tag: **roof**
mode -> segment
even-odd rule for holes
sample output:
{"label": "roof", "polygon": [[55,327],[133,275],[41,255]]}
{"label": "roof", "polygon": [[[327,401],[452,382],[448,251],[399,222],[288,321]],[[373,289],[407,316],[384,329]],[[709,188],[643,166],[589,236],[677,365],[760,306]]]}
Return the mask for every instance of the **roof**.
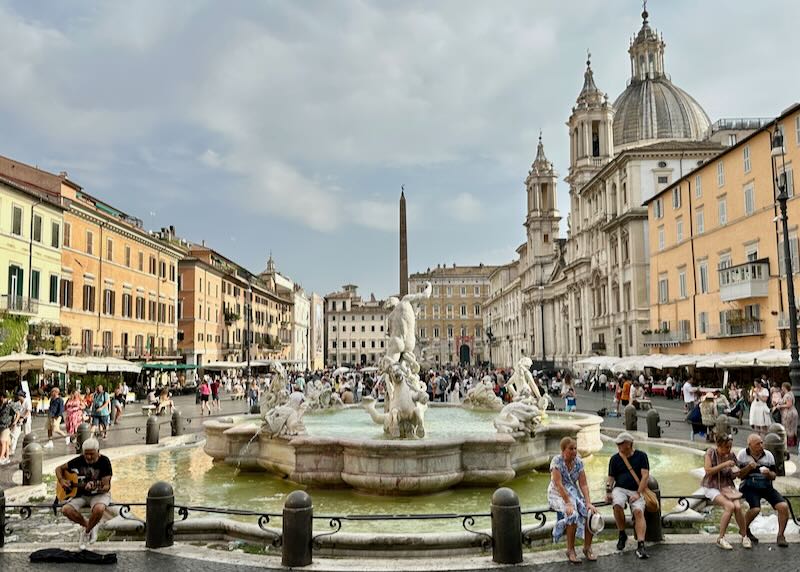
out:
{"label": "roof", "polygon": [[414,279],[422,279],[430,277],[455,277],[476,275],[487,276],[498,267],[481,264],[476,266],[445,266],[429,269],[425,272],[414,273],[409,276],[409,280]]}
{"label": "roof", "polygon": [[[800,110],[800,102],[791,105],[785,110],[775,120],[751,133],[733,145],[724,148],[719,155],[715,156],[714,160],[722,158],[735,150],[739,149],[746,144],[753,138],[764,132],[773,128],[780,121]],[[698,170],[704,168],[707,164],[707,162],[691,170],[642,203],[644,207],[663,194],[679,186],[689,179]]]}
{"label": "roof", "polygon": [[0,175],[0,182],[18,191],[47,202],[53,206],[63,209],[65,208],[60,196],[38,186],[23,182],[11,177]]}

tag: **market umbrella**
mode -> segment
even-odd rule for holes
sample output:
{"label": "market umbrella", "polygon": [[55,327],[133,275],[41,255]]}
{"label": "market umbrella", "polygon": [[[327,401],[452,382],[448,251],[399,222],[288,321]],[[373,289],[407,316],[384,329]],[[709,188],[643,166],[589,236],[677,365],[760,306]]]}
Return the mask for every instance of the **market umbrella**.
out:
{"label": "market umbrella", "polygon": [[332,375],[337,376],[335,375],[340,375],[349,371],[350,371],[350,369],[346,367],[340,367],[335,369],[332,373]]}
{"label": "market umbrella", "polygon": [[24,373],[31,370],[42,371],[53,371],[61,373],[65,373],[67,369],[65,365],[52,356],[42,355],[36,355],[24,353],[13,353],[5,356],[0,356],[0,372],[7,372],[12,371],[20,373],[20,376]]}

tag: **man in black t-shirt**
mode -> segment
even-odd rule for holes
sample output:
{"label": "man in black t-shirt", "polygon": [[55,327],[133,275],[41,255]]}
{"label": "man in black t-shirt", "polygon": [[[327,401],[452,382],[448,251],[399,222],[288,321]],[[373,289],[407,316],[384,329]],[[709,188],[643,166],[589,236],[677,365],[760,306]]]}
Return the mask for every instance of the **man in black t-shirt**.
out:
{"label": "man in black t-shirt", "polygon": [[[106,456],[99,454],[99,443],[95,438],[90,438],[83,443],[81,455],[56,468],[55,474],[58,481],[65,490],[70,490],[77,486],[77,494],[63,506],[62,511],[65,516],[82,527],[79,545],[83,549],[87,542],[92,543],[97,539],[97,526],[107,506],[111,503],[110,486],[112,475],[112,468],[110,460]],[[88,521],[83,517],[80,510],[88,505],[91,511]],[[68,479],[68,473],[74,474],[77,478],[77,484]]]}
{"label": "man in black t-shirt", "polygon": [[[627,540],[627,535],[625,531],[625,510],[626,504],[630,506],[632,513],[636,538],[638,542],[636,553],[641,560],[649,557],[646,551],[644,542],[646,527],[644,516],[645,502],[642,493],[647,486],[649,475],[649,461],[647,456],[644,452],[633,449],[633,436],[627,432],[622,432],[615,440],[619,452],[610,458],[606,488],[606,501],[612,503],[615,521],[619,532],[619,537],[617,545],[617,550],[623,550]],[[630,470],[626,464],[625,460],[630,464]],[[631,470],[637,475],[635,479]]]}

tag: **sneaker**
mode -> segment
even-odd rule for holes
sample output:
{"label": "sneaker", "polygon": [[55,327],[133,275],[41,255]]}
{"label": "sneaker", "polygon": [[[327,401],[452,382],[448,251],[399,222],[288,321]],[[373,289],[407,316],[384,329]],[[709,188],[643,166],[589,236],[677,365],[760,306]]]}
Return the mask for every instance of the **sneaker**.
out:
{"label": "sneaker", "polygon": [[98,527],[96,524],[96,526],[92,528],[90,532],[89,531],[88,541],[91,545],[97,541],[98,531]]}
{"label": "sneaker", "polygon": [[777,537],[777,546],[782,547],[788,547],[788,543],[784,535],[780,535],[778,536]]}
{"label": "sneaker", "polygon": [[45,445],[44,443],[43,448],[46,449],[51,449],[55,446],[54,445],[51,439]]}
{"label": "sneaker", "polygon": [[749,537],[745,536],[742,539],[741,543],[743,548],[747,549],[751,549],[752,547],[752,542]]}
{"label": "sneaker", "polygon": [[84,528],[81,528],[79,534],[79,546],[80,550],[85,550],[87,543],[88,539],[87,534]]}
{"label": "sneaker", "polygon": [[644,543],[643,542],[638,544],[638,546],[636,550],[636,554],[639,559],[648,559],[649,557],[648,553],[646,551]]}
{"label": "sneaker", "polygon": [[749,528],[748,528],[746,532],[747,539],[748,537],[752,544],[753,545],[757,545],[759,542],[758,538],[751,532]]}
{"label": "sneaker", "polygon": [[625,531],[620,531],[619,534],[619,538],[616,546],[617,550],[621,551],[624,550],[627,540],[627,535]]}
{"label": "sneaker", "polygon": [[732,550],[733,548],[729,541],[728,541],[723,537],[717,538],[716,545],[719,547],[724,550]]}

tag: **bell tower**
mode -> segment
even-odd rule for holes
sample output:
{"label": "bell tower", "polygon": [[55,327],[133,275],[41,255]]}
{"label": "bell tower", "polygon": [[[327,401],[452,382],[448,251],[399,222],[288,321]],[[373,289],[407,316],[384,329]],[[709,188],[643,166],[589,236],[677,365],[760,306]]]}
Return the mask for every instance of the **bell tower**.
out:
{"label": "bell tower", "polygon": [[608,96],[599,90],[595,83],[591,66],[591,54],[587,52],[587,57],[583,88],[579,94],[568,122],[570,137],[570,170],[566,179],[572,189],[578,189],[591,179],[613,156],[613,129],[614,107],[608,100]]}
{"label": "bell tower", "polygon": [[556,193],[558,174],[555,170],[552,163],[546,157],[540,131],[536,156],[525,182],[527,194],[527,216],[524,224],[527,230],[528,252],[530,257],[548,256],[552,254],[555,242],[558,237],[560,216],[557,206],[557,197]]}

